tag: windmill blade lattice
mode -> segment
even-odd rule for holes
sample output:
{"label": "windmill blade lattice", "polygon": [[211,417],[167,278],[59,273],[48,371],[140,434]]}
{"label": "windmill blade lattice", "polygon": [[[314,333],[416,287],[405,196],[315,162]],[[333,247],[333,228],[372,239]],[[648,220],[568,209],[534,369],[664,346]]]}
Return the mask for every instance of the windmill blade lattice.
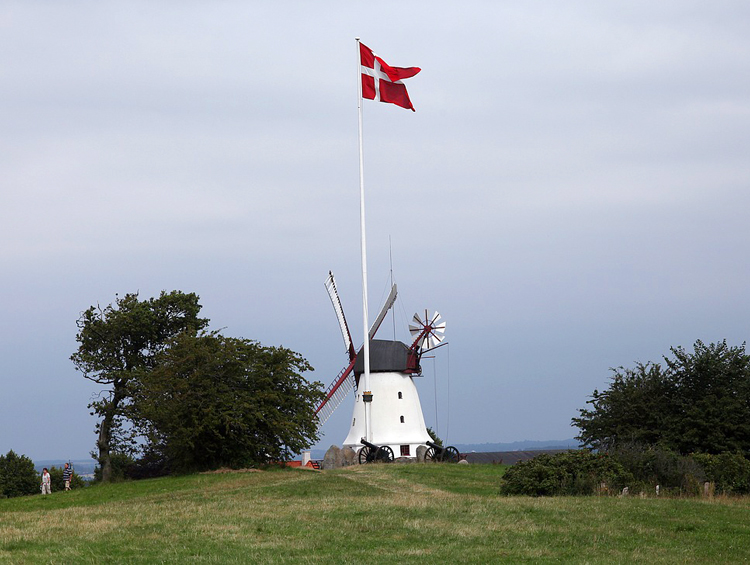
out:
{"label": "windmill blade lattice", "polygon": [[355,360],[352,360],[348,367],[344,368],[325,391],[325,398],[316,409],[316,413],[320,425],[324,424],[327,420],[335,411],[343,401],[351,390],[355,387],[355,380],[353,371]]}
{"label": "windmill blade lattice", "polygon": [[350,358],[354,356],[355,352],[353,347],[351,335],[346,321],[333,274],[330,270],[325,283],[325,287],[335,311],[340,327],[347,351],[350,356]]}
{"label": "windmill blade lattice", "polygon": [[442,342],[444,338],[446,324],[441,319],[440,315],[437,311],[431,315],[428,310],[424,310],[424,318],[420,318],[419,314],[414,314],[412,322],[409,326],[409,330],[416,344],[423,349],[432,349]]}

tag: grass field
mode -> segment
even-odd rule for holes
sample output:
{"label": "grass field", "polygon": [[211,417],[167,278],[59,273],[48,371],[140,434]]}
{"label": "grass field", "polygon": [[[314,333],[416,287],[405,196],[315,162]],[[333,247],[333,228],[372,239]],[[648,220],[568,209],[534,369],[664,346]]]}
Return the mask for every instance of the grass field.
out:
{"label": "grass field", "polygon": [[370,465],[333,471],[283,470],[205,474],[91,487],[67,493],[0,500],[0,562],[17,563],[437,563],[449,561],[475,563],[561,562],[584,563],[735,563],[750,560],[750,499],[673,499],[597,497],[559,498],[498,497],[497,486],[503,467],[490,465]]}

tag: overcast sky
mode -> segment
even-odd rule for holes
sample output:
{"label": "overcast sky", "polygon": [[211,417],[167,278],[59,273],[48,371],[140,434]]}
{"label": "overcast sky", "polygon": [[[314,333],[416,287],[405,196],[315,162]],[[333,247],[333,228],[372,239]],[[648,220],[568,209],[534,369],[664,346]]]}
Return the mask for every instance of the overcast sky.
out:
{"label": "overcast sky", "polygon": [[[373,101],[363,102],[370,308],[375,314],[388,289],[391,260],[401,299],[378,336],[407,339],[406,326],[413,313],[428,308],[444,315],[449,344],[423,363],[424,377],[417,381],[427,422],[452,444],[561,439],[577,434],[570,422],[595,388],[606,388],[612,367],[659,359],[673,346],[691,347],[694,341],[744,343],[750,322],[748,246],[750,239],[750,5],[745,1],[482,2],[239,2],[29,2],[0,0],[0,389],[0,452],[15,451],[37,459],[86,457],[94,446],[94,421],[86,407],[97,388],[76,372],[69,358],[75,349],[76,320],[84,309],[136,290],[145,299],[173,289],[197,293],[214,330],[299,351],[317,369],[308,377],[328,384],[347,361],[338,326],[322,283],[333,269],[356,343],[362,341],[357,138],[357,36],[394,66],[421,66],[422,72],[406,82],[417,113]],[[348,430],[353,401],[350,397],[324,427],[320,447],[342,443]]]}

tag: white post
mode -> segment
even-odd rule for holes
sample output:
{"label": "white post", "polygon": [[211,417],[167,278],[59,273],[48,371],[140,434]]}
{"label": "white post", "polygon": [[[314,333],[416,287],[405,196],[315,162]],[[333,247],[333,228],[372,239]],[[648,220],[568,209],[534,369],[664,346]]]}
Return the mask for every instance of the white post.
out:
{"label": "white post", "polygon": [[[362,89],[360,43],[360,37],[356,38],[357,56],[358,111],[359,165],[360,187],[360,207],[361,241],[362,282],[363,302],[363,326],[364,344],[363,351],[364,359],[363,392],[370,394],[370,371],[368,306],[366,243],[364,183],[363,160]],[[363,395],[365,418],[365,439],[371,442],[370,401],[365,401]]]}

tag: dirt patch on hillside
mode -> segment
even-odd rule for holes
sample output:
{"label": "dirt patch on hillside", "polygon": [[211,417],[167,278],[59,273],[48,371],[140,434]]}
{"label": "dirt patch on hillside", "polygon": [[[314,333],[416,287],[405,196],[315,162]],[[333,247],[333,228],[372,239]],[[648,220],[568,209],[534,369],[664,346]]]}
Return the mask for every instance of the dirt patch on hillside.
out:
{"label": "dirt patch on hillside", "polygon": [[221,468],[216,470],[203,472],[199,474],[217,474],[238,473],[249,473],[262,472],[262,470],[253,468],[234,469],[228,468]]}

